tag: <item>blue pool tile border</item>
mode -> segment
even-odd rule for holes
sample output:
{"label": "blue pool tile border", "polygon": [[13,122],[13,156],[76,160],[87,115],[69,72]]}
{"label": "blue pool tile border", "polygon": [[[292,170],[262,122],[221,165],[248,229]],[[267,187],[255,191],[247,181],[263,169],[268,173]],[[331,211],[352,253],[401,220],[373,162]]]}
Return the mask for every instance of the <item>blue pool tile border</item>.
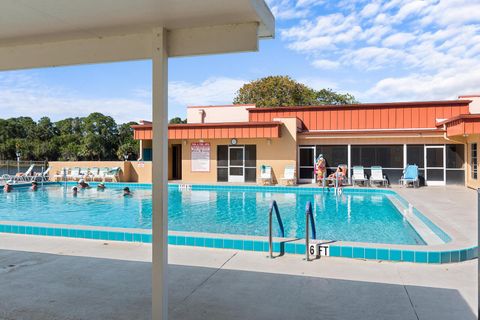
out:
{"label": "blue pool tile border", "polygon": [[[329,249],[329,256],[338,257],[373,260],[436,264],[455,263],[478,258],[478,246],[455,250],[445,251],[409,250],[366,247],[352,245],[330,244]],[[66,228],[62,226],[36,226],[9,224],[0,224],[0,233],[4,233],[73,238],[91,239],[98,240],[152,243],[152,235],[148,233],[138,233],[130,231],[116,231],[79,228]],[[189,246],[223,249],[232,249],[262,252],[269,252],[269,246],[267,241],[246,239],[231,239],[222,236],[212,237],[176,235],[170,234],[168,240],[168,245]],[[273,253],[303,254],[307,251],[304,243],[288,241],[273,241]]]}

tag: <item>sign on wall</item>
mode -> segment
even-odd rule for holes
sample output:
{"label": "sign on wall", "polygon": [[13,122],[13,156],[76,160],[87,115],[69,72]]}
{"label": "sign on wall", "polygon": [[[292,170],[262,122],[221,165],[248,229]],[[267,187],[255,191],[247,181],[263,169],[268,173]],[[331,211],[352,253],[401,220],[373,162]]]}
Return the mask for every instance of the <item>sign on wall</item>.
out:
{"label": "sign on wall", "polygon": [[191,172],[210,172],[210,143],[206,142],[195,142],[191,144]]}

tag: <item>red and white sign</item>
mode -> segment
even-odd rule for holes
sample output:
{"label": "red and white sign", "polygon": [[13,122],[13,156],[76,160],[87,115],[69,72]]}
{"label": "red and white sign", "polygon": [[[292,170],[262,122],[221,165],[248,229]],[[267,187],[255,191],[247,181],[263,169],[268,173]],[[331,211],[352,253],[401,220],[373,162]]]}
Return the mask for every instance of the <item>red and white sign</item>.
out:
{"label": "red and white sign", "polygon": [[210,172],[210,153],[211,149],[210,147],[210,143],[206,142],[195,142],[191,144],[191,172]]}

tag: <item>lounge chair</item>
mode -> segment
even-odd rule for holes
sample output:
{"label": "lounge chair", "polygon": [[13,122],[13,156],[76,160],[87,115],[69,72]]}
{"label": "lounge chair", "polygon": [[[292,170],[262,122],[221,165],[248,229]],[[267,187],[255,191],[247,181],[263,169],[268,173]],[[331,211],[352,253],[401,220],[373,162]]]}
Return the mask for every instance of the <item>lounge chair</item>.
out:
{"label": "lounge chair", "polygon": [[116,167],[112,168],[104,175],[103,180],[105,181],[108,179],[112,181],[113,182],[118,182],[118,180],[121,169],[120,167]]}
{"label": "lounge chair", "polygon": [[101,169],[100,167],[98,174],[93,178],[95,182],[96,181],[105,181],[105,177],[108,173],[110,170],[110,168],[106,167],[102,167]]}
{"label": "lounge chair", "polygon": [[362,166],[354,166],[353,168],[352,183],[354,187],[356,183],[359,182],[363,183],[365,186],[365,184],[368,180],[364,172],[364,167]]}
{"label": "lounge chair", "polygon": [[280,179],[285,182],[285,185],[294,185],[296,184],[295,171],[295,166],[293,165],[287,165],[284,170],[284,176]]}
{"label": "lounge chair", "polygon": [[35,176],[35,180],[44,181],[50,180],[49,179],[49,174],[51,167],[48,167],[46,170],[40,173],[36,173]]}
{"label": "lounge chair", "polygon": [[32,174],[33,169],[35,166],[35,164],[32,164],[24,173],[18,172],[13,178],[14,181],[17,182],[29,182],[33,180],[34,178],[34,176]]}
{"label": "lounge chair", "polygon": [[374,186],[376,184],[374,183],[379,183],[383,186],[387,186],[388,185],[388,181],[385,175],[383,175],[383,170],[381,166],[372,166],[371,169],[371,175],[369,181],[370,186]]}
{"label": "lounge chair", "polygon": [[56,171],[55,175],[53,176],[53,180],[56,181],[60,181],[64,179],[64,174],[67,179],[68,179],[69,169],[67,168],[61,168],[61,169]]}
{"label": "lounge chair", "polygon": [[100,169],[98,167],[94,167],[90,169],[88,175],[87,174],[86,179],[88,178],[92,181],[95,181],[95,178],[98,177]]}
{"label": "lounge chair", "polygon": [[69,172],[71,173],[67,174],[67,180],[71,180],[70,179],[75,181],[80,179],[82,178],[81,169],[80,167],[75,167]]}
{"label": "lounge chair", "polygon": [[408,186],[409,182],[410,183],[412,184],[414,188],[419,186],[418,166],[416,165],[407,165],[403,172],[403,176],[401,178],[399,182],[404,186]]}
{"label": "lounge chair", "polygon": [[260,180],[261,184],[265,185],[268,184],[273,184],[272,174],[272,170],[271,166],[262,165],[261,167]]}

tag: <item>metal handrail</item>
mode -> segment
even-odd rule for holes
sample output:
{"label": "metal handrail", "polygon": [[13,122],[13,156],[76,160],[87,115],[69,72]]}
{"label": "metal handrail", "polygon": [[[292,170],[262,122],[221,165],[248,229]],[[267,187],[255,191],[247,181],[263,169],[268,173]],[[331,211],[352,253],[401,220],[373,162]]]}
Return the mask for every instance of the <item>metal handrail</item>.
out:
{"label": "metal handrail", "polygon": [[306,235],[305,239],[306,243],[306,261],[310,261],[309,244],[310,240],[309,235],[309,226],[311,226],[312,232],[312,238],[316,240],[316,231],[314,218],[313,216],[312,205],[310,201],[308,201],[306,205],[306,227],[305,229]]}
{"label": "metal handrail", "polygon": [[275,210],[277,221],[280,229],[281,237],[285,237],[285,233],[283,224],[277,204],[275,200],[273,200],[270,206],[269,211],[269,257],[273,259],[273,230],[272,232],[273,226],[273,220],[272,216],[273,214],[273,210]]}

